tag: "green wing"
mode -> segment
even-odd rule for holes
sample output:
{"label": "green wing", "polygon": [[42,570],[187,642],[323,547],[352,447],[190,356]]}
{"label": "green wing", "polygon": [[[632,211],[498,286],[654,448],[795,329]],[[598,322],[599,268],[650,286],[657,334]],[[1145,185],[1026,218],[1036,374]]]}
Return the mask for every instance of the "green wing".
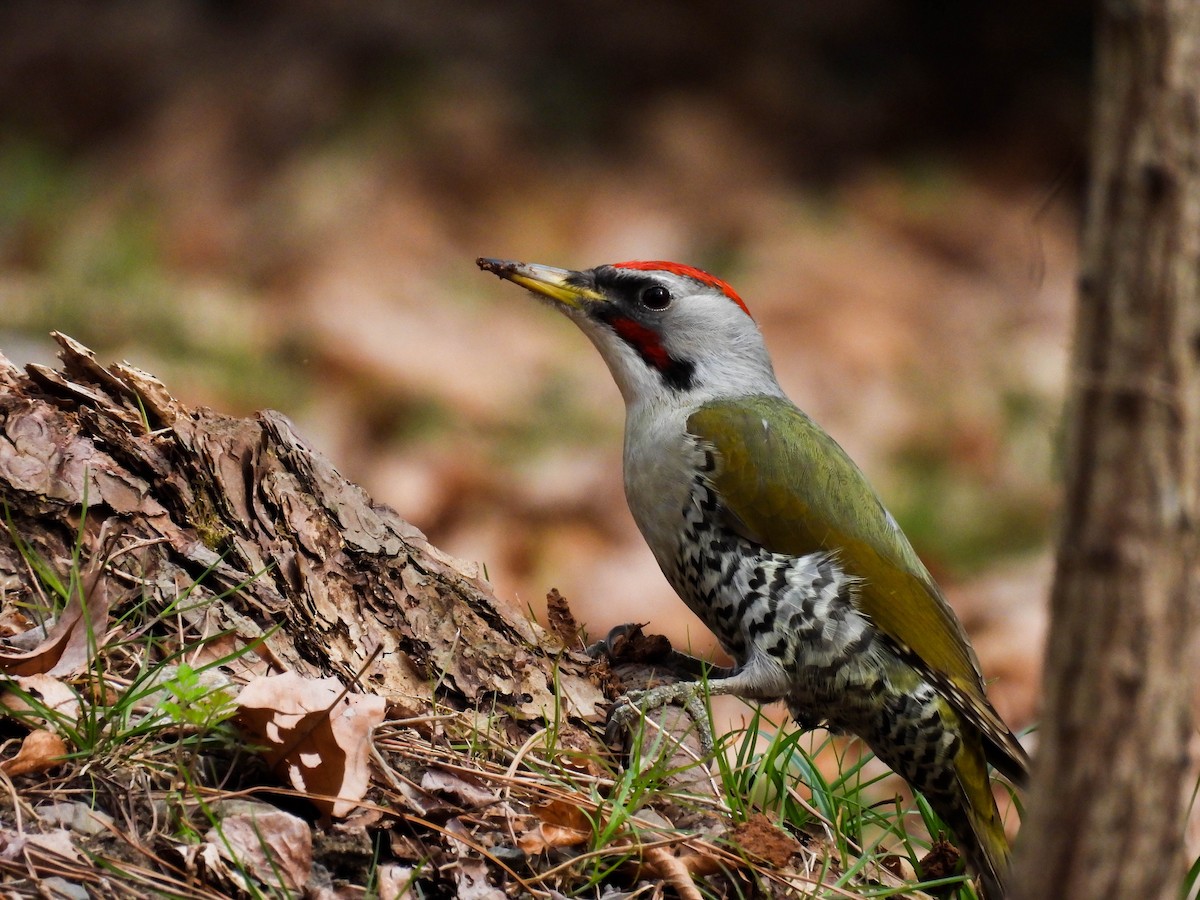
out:
{"label": "green wing", "polygon": [[840,446],[804,413],[783,398],[761,396],[704,405],[688,419],[688,430],[719,457],[712,481],[727,509],[733,529],[772,552],[801,555],[822,551],[835,553],[845,571],[862,579],[856,603],[880,630],[914,654],[947,694],[947,699],[1007,754],[1025,756],[986,698],[978,661],[958,620],[917,555],[859,469]]}

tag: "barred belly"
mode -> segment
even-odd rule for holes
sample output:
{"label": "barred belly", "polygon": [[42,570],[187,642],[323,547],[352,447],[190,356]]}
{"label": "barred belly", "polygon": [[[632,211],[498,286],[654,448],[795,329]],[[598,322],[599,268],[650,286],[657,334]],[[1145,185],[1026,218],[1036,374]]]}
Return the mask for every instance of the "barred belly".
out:
{"label": "barred belly", "polygon": [[695,477],[673,568],[666,573],[677,593],[710,628],[744,674],[761,673],[756,701],[785,700],[793,718],[806,730],[821,725],[834,732],[854,734],[865,740],[883,761],[925,793],[939,795],[953,790],[953,761],[960,743],[946,719],[957,715],[895,646],[852,603],[857,579],[844,573],[833,554],[819,553],[796,557],[771,553],[724,526],[718,498],[702,474]]}

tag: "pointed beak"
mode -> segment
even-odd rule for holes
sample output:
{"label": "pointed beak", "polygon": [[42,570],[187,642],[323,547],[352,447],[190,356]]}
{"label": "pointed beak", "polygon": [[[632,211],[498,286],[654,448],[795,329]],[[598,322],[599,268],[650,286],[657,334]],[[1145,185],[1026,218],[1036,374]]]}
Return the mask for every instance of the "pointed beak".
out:
{"label": "pointed beak", "polygon": [[607,299],[598,292],[586,286],[587,277],[578,272],[547,266],[479,257],[476,262],[481,270],[492,273],[574,310],[583,310],[588,302],[603,302]]}

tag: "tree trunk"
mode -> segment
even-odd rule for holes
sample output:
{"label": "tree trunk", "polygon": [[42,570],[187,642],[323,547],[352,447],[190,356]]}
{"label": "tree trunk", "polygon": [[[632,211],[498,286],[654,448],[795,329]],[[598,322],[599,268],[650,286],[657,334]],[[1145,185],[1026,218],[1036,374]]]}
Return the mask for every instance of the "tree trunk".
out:
{"label": "tree trunk", "polygon": [[1013,896],[1024,898],[1174,898],[1179,894],[1193,699],[1198,595],[1197,530],[1200,513],[1200,22],[1200,4],[1192,0],[1124,0],[1100,3],[1090,186],[1085,224],[1067,437],[1065,510],[1058,551],[1046,669],[1046,697],[1028,812],[1019,843]]}

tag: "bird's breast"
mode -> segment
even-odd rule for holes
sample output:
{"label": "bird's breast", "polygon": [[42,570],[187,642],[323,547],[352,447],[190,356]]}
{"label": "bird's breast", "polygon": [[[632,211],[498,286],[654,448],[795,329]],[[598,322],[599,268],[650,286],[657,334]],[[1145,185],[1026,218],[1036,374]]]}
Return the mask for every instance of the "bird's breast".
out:
{"label": "bird's breast", "polygon": [[630,411],[627,417],[624,453],[624,485],[627,501],[635,522],[663,571],[669,576],[668,567],[676,555],[683,530],[683,514],[690,499],[695,477],[704,463],[705,454],[686,430],[687,411]]}
{"label": "bird's breast", "polygon": [[834,558],[820,552],[797,558],[771,552],[731,530],[722,500],[711,479],[718,462],[712,450],[686,431],[687,412],[675,418],[659,414],[640,421],[632,417],[627,423],[625,454],[625,489],[632,514],[668,581],[692,611],[700,617],[740,665],[756,654],[763,654],[791,673],[794,691],[807,684],[817,693],[844,681],[868,681],[868,673],[845,668],[844,661],[858,657],[865,662],[874,658],[876,631],[851,601],[853,579],[844,573]]}

